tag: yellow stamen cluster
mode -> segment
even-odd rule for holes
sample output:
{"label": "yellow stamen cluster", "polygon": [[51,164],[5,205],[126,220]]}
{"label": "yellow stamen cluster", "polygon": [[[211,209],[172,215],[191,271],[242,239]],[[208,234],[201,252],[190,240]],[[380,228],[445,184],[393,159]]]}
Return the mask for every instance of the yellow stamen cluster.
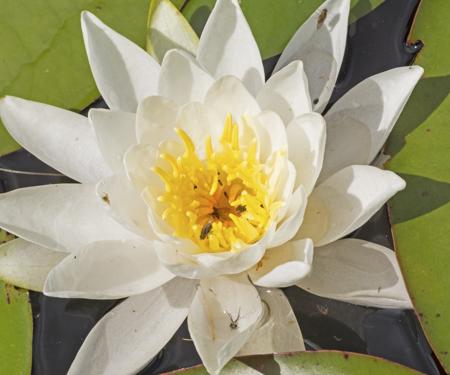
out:
{"label": "yellow stamen cluster", "polygon": [[165,192],[157,198],[165,207],[162,217],[174,230],[174,236],[190,239],[197,244],[200,252],[217,252],[238,249],[241,245],[255,243],[265,234],[275,210],[279,205],[271,200],[268,191],[268,177],[264,171],[264,165],[260,163],[257,157],[257,144],[255,139],[247,147],[240,147],[238,125],[233,122],[231,115],[227,115],[218,151],[214,151],[211,136],[206,139],[204,160],[199,158],[193,141],[183,129],[175,129],[184,145],[184,154],[177,157],[168,153],[163,153],[159,156],[167,162],[168,168],[157,167],[151,168],[164,182]]}

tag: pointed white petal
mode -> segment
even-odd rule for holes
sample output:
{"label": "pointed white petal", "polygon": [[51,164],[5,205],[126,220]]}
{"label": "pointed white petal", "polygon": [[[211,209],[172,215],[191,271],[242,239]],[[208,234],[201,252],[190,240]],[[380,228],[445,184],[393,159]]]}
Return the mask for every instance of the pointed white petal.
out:
{"label": "pointed white petal", "polygon": [[106,209],[117,222],[138,235],[148,239],[157,239],[151,228],[148,218],[148,209],[144,201],[141,196],[126,177],[122,175],[113,175],[103,180],[97,185],[96,190],[98,196],[104,204]]}
{"label": "pointed white petal", "polygon": [[300,61],[294,61],[271,76],[257,96],[257,100],[261,108],[265,110],[270,110],[279,114],[285,124],[287,124],[296,117],[312,111],[312,106],[309,94],[308,81],[303,69],[303,63]]}
{"label": "pointed white petal", "polygon": [[225,76],[218,80],[212,85],[207,94],[205,100],[205,104],[214,108],[222,119],[223,122],[227,114],[231,114],[234,118],[234,119],[239,121],[244,114],[256,115],[261,111],[255,98],[248,91],[240,80],[233,76]]}
{"label": "pointed white petal", "polygon": [[295,60],[302,60],[308,80],[310,96],[313,101],[313,110],[320,113],[328,102],[336,82],[343,58],[346,42],[350,0],[326,0],[297,31],[284,50],[274,70],[276,72]]}
{"label": "pointed white petal", "polygon": [[[213,146],[217,146],[223,131],[223,125],[226,118],[221,118],[216,110],[205,104],[194,102],[187,104],[181,108],[176,125],[187,133],[194,143],[201,158],[203,156],[205,147],[205,142],[208,136],[210,136],[213,142]],[[177,135],[177,140],[181,140],[180,139]]]}
{"label": "pointed white petal", "polygon": [[281,151],[286,151],[288,148],[288,143],[285,125],[279,115],[272,111],[263,111],[254,116],[249,115],[245,116],[245,122],[253,131],[256,136],[259,156],[260,161],[266,161],[274,152]]}
{"label": "pointed white petal", "polygon": [[89,120],[95,131],[99,148],[105,160],[113,171],[117,173],[123,172],[123,158],[126,151],[133,145],[137,143],[135,127],[136,117],[134,113],[107,110],[103,109],[91,109],[88,114]]}
{"label": "pointed white petal", "polygon": [[327,179],[316,188],[310,196],[303,223],[295,238],[311,238],[316,246],[322,246],[334,241],[352,232],[363,224],[377,211],[381,208],[384,203],[399,191],[405,188],[405,182],[393,172],[383,170],[370,166],[352,166],[343,169]]}
{"label": "pointed white petal", "polygon": [[63,184],[59,185],[47,185],[18,189],[8,193],[0,194],[0,226],[9,232],[42,246],[57,250],[70,252],[78,249],[93,241],[132,239],[137,238],[134,234],[128,231],[109,216],[96,194],[94,186],[77,184]]}
{"label": "pointed white petal", "polygon": [[285,203],[286,207],[286,211],[282,220],[278,224],[274,237],[269,245],[270,248],[280,246],[293,238],[298,231],[302,223],[307,203],[307,197],[302,187],[299,187],[291,196],[289,200]]}
{"label": "pointed white petal", "polygon": [[203,102],[203,101],[208,90],[213,83],[213,78],[199,64],[192,55],[184,51],[174,49],[167,52],[162,63],[158,86],[158,94],[168,98],[180,105],[194,101]]}
{"label": "pointed white petal", "polygon": [[326,140],[326,128],[324,119],[321,115],[314,113],[307,113],[293,120],[288,126],[286,131],[288,140],[289,158],[295,166],[297,171],[296,178],[296,182],[295,186],[303,186],[308,196],[311,193],[319,176],[322,166],[324,155]]}
{"label": "pointed white petal", "polygon": [[280,289],[272,289],[258,288],[259,293],[265,307],[265,314],[260,326],[252,335],[242,349],[238,353],[239,356],[256,355],[305,351],[303,337],[295,315],[288,300]]}
{"label": "pointed white petal", "polygon": [[293,164],[288,159],[286,153],[280,152],[276,152],[267,159],[265,165],[265,172],[268,177],[268,191],[271,197],[276,200],[284,203],[284,207],[281,208],[276,216],[280,218],[284,217],[287,210],[286,202],[290,199],[293,191],[296,175],[296,170]]}
{"label": "pointed white petal", "polygon": [[196,56],[199,40],[197,35],[183,15],[174,5],[170,0],[157,0],[151,2],[148,19],[147,50],[158,62],[162,61],[166,52],[174,48],[185,50]]}
{"label": "pointed white petal", "polygon": [[135,112],[138,104],[145,97],[156,94],[157,90],[157,82],[160,68],[157,62],[141,48],[126,38],[116,32],[103,23],[91,13],[84,11],[81,16],[81,24],[85,46],[89,62],[98,88],[102,96],[110,108],[127,112]]}
{"label": "pointed white petal", "polygon": [[150,243],[142,241],[98,241],[90,244],[78,251],[74,252],[52,269],[47,278],[44,288],[44,294],[54,297],[71,298],[106,299],[116,299],[144,293],[159,287],[175,277],[160,262]]}
{"label": "pointed white petal", "polygon": [[173,130],[176,125],[176,121],[179,109],[176,103],[169,99],[158,96],[151,96],[139,103],[136,116],[136,130],[139,143],[143,143],[150,144],[156,147],[164,140],[172,139],[176,136]]}
{"label": "pointed white petal", "polygon": [[294,285],[307,275],[311,271],[314,250],[312,241],[308,238],[303,240],[297,240],[288,242],[281,246],[267,250],[264,256],[249,272],[250,277],[255,285],[266,287],[286,287]]}
{"label": "pointed white petal", "polygon": [[110,169],[106,164],[99,150],[94,132],[86,117],[72,112],[48,105],[10,96],[0,99],[0,115],[3,122],[8,131],[19,144],[41,160],[62,173],[78,181],[85,183],[95,182],[111,173]]}
{"label": "pointed white petal", "polygon": [[327,126],[327,139],[324,164],[320,179],[322,180],[346,166],[357,164],[370,164],[374,159],[382,147],[396,122],[413,90],[423,73],[423,68],[416,66],[396,68],[370,77],[358,84],[339,100],[325,115]]}
{"label": "pointed white petal", "polygon": [[315,250],[313,268],[309,275],[296,284],[300,287],[320,296],[357,304],[385,308],[413,308],[405,286],[396,257],[394,252],[382,246],[359,239],[343,239]]}
{"label": "pointed white petal", "polygon": [[131,297],[127,299],[103,317],[92,330],[84,342],[69,370],[68,375],[100,375],[137,373],[162,349],[178,329],[186,317],[195,291],[195,281],[176,278],[164,286],[141,295]]}
{"label": "pointed white petal", "polygon": [[220,277],[202,280],[188,315],[188,324],[190,335],[206,369],[212,374],[218,374],[222,368],[242,347],[257,327],[263,313],[261,300],[256,289],[248,280],[246,275],[229,277]]}
{"label": "pointed white petal", "polygon": [[218,0],[213,10],[208,19],[201,36],[197,56],[200,63],[216,78],[228,75],[233,75],[241,80],[246,86],[251,93],[255,95],[262,88],[264,81],[264,70],[260,53],[258,47],[247,22],[241,10],[237,0]]}
{"label": "pointed white petal", "polygon": [[64,253],[47,249],[19,238],[10,241],[0,246],[0,279],[10,284],[26,289],[42,292],[45,280],[50,270],[68,255]]}

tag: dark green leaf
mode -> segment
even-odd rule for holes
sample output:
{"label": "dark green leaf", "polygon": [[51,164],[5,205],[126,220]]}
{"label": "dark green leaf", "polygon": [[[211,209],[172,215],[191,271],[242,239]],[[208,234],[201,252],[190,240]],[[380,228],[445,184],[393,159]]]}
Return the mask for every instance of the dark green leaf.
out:
{"label": "dark green leaf", "polygon": [[449,123],[450,113],[450,50],[448,46],[450,31],[450,2],[446,0],[424,0],[418,14],[413,31],[412,40],[421,39],[426,45],[415,62],[425,68],[425,76],[419,83],[396,126],[390,138],[386,152],[394,157],[386,166],[401,175],[407,181],[407,188],[393,199],[391,205],[391,213],[394,229],[397,252],[406,283],[422,324],[438,357],[446,369],[450,372],[450,279],[448,269],[450,262],[450,131]]}

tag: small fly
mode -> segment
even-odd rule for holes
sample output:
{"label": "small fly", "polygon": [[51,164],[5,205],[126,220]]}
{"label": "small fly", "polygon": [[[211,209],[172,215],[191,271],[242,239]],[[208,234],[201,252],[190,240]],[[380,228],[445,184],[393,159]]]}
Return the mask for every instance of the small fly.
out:
{"label": "small fly", "polygon": [[239,205],[236,207],[236,211],[239,213],[242,213],[246,211],[246,206],[244,205]]}
{"label": "small fly", "polygon": [[104,193],[101,198],[102,198],[102,199],[105,203],[109,205],[110,203],[109,195],[106,193]]}
{"label": "small fly", "polygon": [[318,18],[317,25],[317,29],[319,29],[324,23],[327,16],[327,9],[323,9],[320,14]]}
{"label": "small fly", "polygon": [[207,222],[203,227],[200,234],[200,240],[202,240],[206,239],[206,238],[211,231],[212,229],[212,222]]}
{"label": "small fly", "polygon": [[235,320],[229,312],[226,312],[230,320],[229,328],[233,330],[238,328],[238,323],[240,319],[240,310],[239,308],[237,318],[236,316]]}

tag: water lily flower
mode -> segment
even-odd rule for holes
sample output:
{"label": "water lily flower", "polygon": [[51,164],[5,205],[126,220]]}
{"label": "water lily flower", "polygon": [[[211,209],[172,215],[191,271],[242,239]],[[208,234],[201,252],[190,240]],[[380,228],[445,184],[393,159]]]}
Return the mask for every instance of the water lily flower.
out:
{"label": "water lily flower", "polygon": [[41,186],[19,189],[0,195],[0,227],[20,237],[0,246],[0,277],[9,282],[56,297],[109,299],[129,297],[99,321],[82,345],[68,373],[73,374],[121,374],[138,372],[161,350],[187,317],[190,336],[209,373],[216,374],[235,355],[305,350],[302,335],[293,312],[280,288],[296,285],[318,295],[370,306],[410,308],[410,301],[393,252],[372,242],[343,238],[366,222],[388,199],[406,186],[396,174],[369,165],[379,152],[423,71],[419,66],[398,68],[365,79],[341,98],[323,117],[320,113],[329,101],[344,55],[350,0],[328,0],[302,25],[284,50],[272,76],[266,81],[258,46],[236,0],[218,0],[198,42],[167,1],[161,1],[166,17],[175,20],[169,28],[159,30],[175,44],[187,48],[165,50],[163,44],[156,45],[162,63],[85,11],[82,15],[82,28],[87,54],[97,86],[110,109],[91,109],[87,117],[51,106],[9,96],[0,100],[0,114],[3,122],[16,141],[46,163],[80,183]]}

